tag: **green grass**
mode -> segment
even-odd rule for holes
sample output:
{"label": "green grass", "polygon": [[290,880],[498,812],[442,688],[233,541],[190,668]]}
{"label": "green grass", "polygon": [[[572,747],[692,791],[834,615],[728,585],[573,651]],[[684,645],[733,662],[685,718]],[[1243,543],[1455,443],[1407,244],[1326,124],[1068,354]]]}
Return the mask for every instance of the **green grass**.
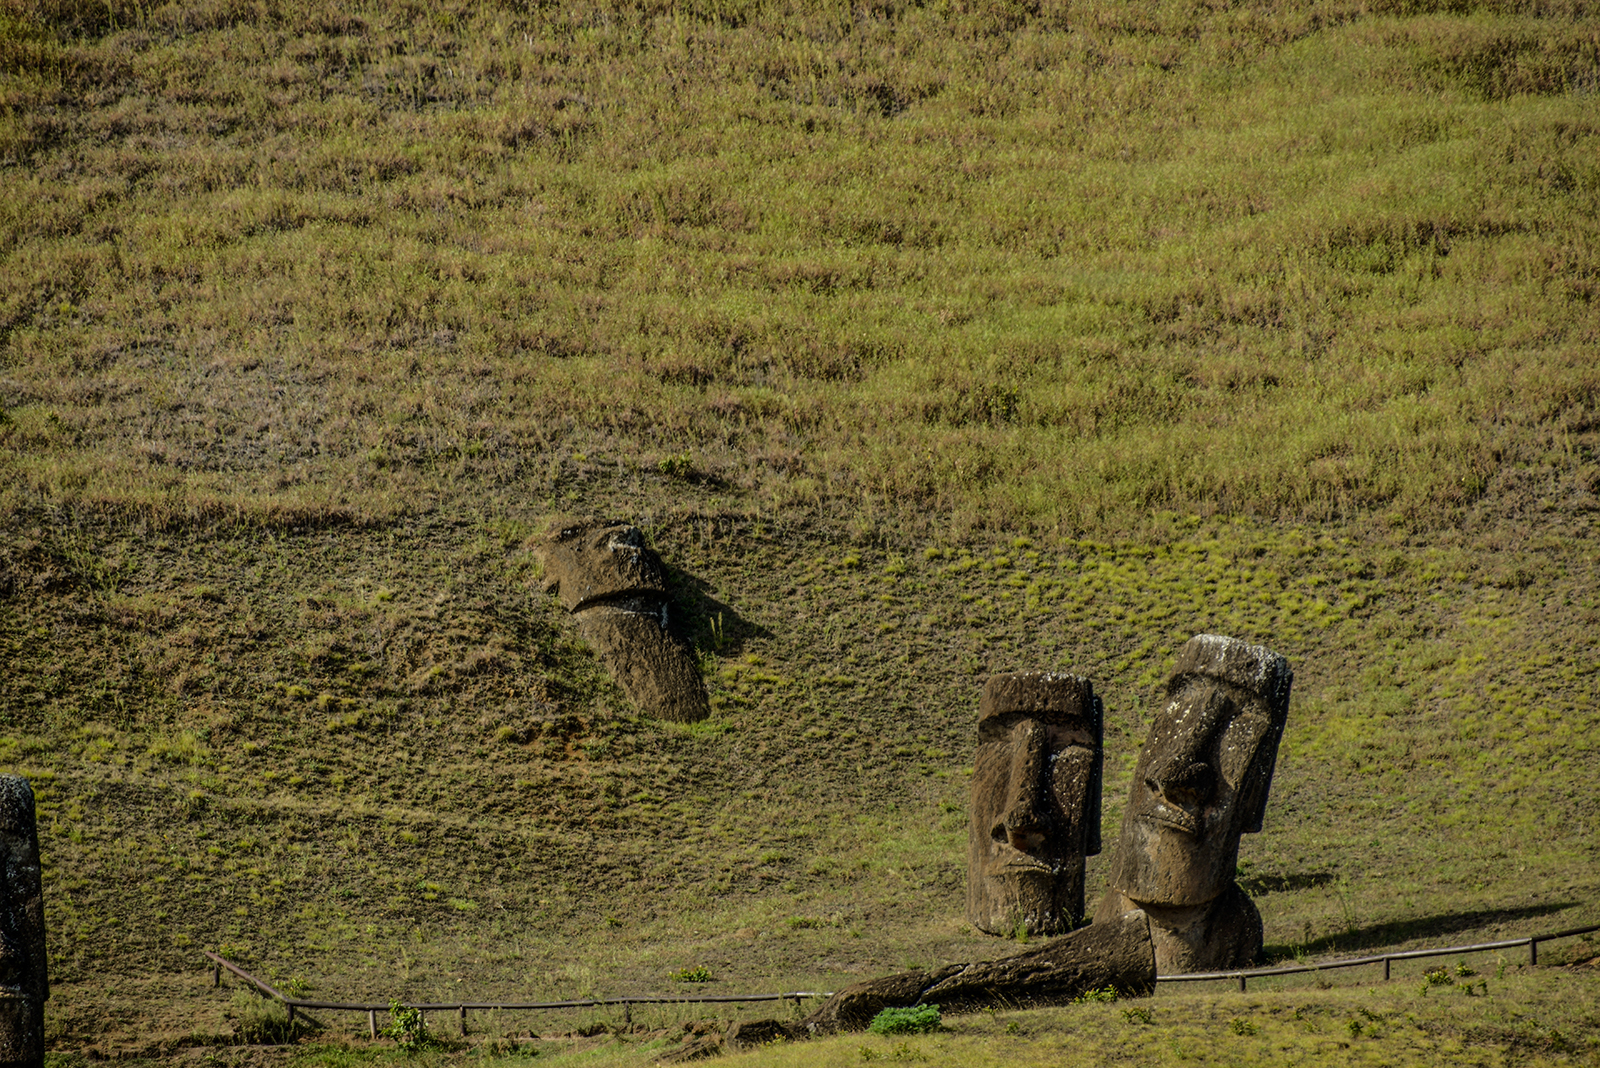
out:
{"label": "green grass", "polygon": [[[169,5],[0,1],[0,721],[0,766],[34,779],[50,898],[53,1056],[171,1055],[277,1026],[209,985],[200,948],[221,948],[270,979],[328,998],[553,997],[681,991],[672,973],[703,968],[713,993],[832,988],[871,975],[1004,950],[960,921],[972,713],[985,674],[1038,666],[1086,673],[1107,701],[1107,840],[1172,651],[1201,630],[1269,643],[1298,675],[1265,834],[1245,841],[1240,876],[1262,907],[1272,957],[1310,957],[1524,934],[1591,920],[1599,893],[1593,792],[1599,491],[1597,20],[1580,4],[1021,4],[337,5],[311,0]],[[1067,1033],[1093,1020],[1092,1062],[1185,1060],[1209,1043],[1256,1058],[1589,1057],[1588,972],[1538,972],[1513,989],[1563,1039],[1524,1035],[1495,976],[1487,999],[1385,987],[1369,1003],[1385,1039],[1343,1033],[1354,992],[1162,995],[1149,1026],[1112,1005],[961,1021],[937,1039],[819,1042],[775,1058],[1007,1060],[1069,1056]],[[538,587],[530,540],[566,513],[631,517],[662,550],[712,695],[713,719],[687,728],[639,719]],[[642,1059],[693,1014],[663,1010],[622,1041],[605,1012],[551,1020],[541,1057]],[[494,1019],[465,1058],[504,1048],[530,1021]],[[291,1054],[328,1065],[377,1056],[340,1045]]]}
{"label": "green grass", "polygon": [[1075,532],[1135,524],[1154,507],[1324,520],[1373,513],[1429,527],[1462,515],[1501,463],[1565,452],[1594,417],[1596,129],[1590,105],[1600,66],[1582,9],[1426,14],[1291,6],[1212,10],[1168,5],[860,9],[436,8],[295,5],[92,8],[12,0],[5,37],[14,55],[0,155],[18,179],[0,227],[7,267],[0,344],[11,378],[7,501],[174,516],[343,514],[384,519],[449,495],[464,481],[492,495],[516,486],[560,507],[573,482],[611,468],[723,478],[768,507],[842,499],[872,520]]}

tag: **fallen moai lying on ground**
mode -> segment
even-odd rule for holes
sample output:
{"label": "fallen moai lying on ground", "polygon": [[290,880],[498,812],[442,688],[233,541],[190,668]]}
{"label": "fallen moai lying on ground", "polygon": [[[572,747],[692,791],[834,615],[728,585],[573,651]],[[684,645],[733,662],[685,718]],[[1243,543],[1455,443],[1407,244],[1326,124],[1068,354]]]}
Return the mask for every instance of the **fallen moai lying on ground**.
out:
{"label": "fallen moai lying on ground", "polygon": [[729,1031],[724,1042],[731,1048],[749,1047],[780,1039],[797,1039],[863,1029],[884,1009],[936,1004],[943,1013],[973,1012],[989,1008],[1023,1008],[1065,1004],[1089,992],[1111,988],[1120,997],[1148,996],[1155,988],[1156,968],[1149,923],[1142,912],[1134,911],[1113,921],[1093,924],[1023,953],[999,959],[900,973],[855,984],[838,992],[798,1024],[769,1019],[738,1024]]}

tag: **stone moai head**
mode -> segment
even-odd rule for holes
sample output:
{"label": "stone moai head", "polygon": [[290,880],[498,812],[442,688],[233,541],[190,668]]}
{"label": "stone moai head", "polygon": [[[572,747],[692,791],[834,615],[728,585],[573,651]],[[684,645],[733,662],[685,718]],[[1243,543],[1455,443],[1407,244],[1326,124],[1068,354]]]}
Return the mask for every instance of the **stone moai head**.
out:
{"label": "stone moai head", "polygon": [[1292,672],[1285,658],[1265,648],[1227,637],[1201,634],[1183,645],[1166,688],[1166,703],[1156,717],[1139,757],[1109,881],[1111,886],[1133,901],[1160,906],[1192,906],[1212,901],[1234,884],[1240,835],[1260,831],[1288,706]]}
{"label": "stone moai head", "polygon": [[709,716],[709,701],[697,661],[687,646],[672,633],[668,610],[667,567],[636,526],[615,520],[588,520],[563,526],[537,547],[544,565],[543,585],[575,618],[580,635],[591,644],[628,696],[645,714],[672,721],[693,722]]}
{"label": "stone moai head", "polygon": [[42,1065],[44,1056],[43,1003],[49,995],[41,878],[34,797],[27,779],[16,775],[0,775],[0,1065]]}
{"label": "stone moai head", "polygon": [[1029,935],[1061,934],[1079,925],[1084,915],[1085,855],[1099,853],[1103,712],[1089,680],[1066,674],[1028,672],[991,676],[980,698],[978,740],[972,779],[967,908],[967,921],[990,934],[1013,934],[1021,924]]}
{"label": "stone moai head", "polygon": [[634,598],[657,600],[666,597],[667,587],[662,560],[647,544],[642,532],[633,525],[618,521],[573,524],[557,531],[543,548],[545,592],[554,593],[568,612],[580,612],[598,602]]}

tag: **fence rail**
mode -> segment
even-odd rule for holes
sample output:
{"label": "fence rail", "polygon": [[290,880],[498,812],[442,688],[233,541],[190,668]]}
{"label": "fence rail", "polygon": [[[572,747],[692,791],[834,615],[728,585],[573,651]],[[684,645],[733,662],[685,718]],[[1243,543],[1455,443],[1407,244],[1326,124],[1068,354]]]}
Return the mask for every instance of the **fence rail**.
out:
{"label": "fence rail", "polygon": [[1599,924],[1517,939],[1420,950],[1402,951],[1331,961],[1253,969],[1157,976],[1158,983],[1236,980],[1240,991],[1246,991],[1248,978],[1263,977],[1347,968],[1382,963],[1384,970],[1384,980],[1391,979],[1391,961],[1433,957],[1527,946],[1529,951],[1529,965],[1537,965],[1539,943],[1600,931]]}
{"label": "fence rail", "polygon": [[[794,1001],[798,1009],[803,999],[832,996],[832,991],[793,991],[780,993],[732,995],[633,995],[593,999],[540,1002],[489,1001],[443,1002],[399,1002],[402,1007],[427,1012],[456,1012],[462,1034],[467,1035],[466,1015],[467,1011],[532,1011],[600,1007],[621,1005],[630,1023],[632,1005],[699,1003],[746,1003],[780,1001]],[[291,998],[257,977],[215,953],[202,951],[214,964],[213,986],[220,985],[221,973],[225,970],[252,985],[261,996],[276,1000],[285,1005],[291,1023],[299,1010],[367,1012],[370,1035],[377,1037],[377,1014],[390,1012],[391,1003],[338,1002]]]}
{"label": "fence rail", "polygon": [[[1390,979],[1392,961],[1436,957],[1527,946],[1530,966],[1538,963],[1538,944],[1600,931],[1600,923],[1517,939],[1419,950],[1399,951],[1356,958],[1255,969],[1157,976],[1157,983],[1235,980],[1241,993],[1250,978],[1264,977],[1383,964],[1385,981]],[[623,1005],[626,1019],[631,1023],[632,1005],[703,1003],[749,1003],[794,1000],[797,1010],[804,999],[831,996],[832,991],[794,991],[781,993],[732,995],[645,995],[547,1002],[485,1001],[444,1002],[400,1002],[401,1006],[423,1012],[455,1012],[462,1036],[466,1035],[468,1011],[536,1011]],[[292,998],[216,953],[202,951],[214,964],[213,986],[219,986],[224,969],[252,986],[260,995],[284,1003],[290,1022],[303,1010],[366,1012],[371,1037],[378,1036],[378,1013],[390,1011],[391,1003],[334,1002]]]}

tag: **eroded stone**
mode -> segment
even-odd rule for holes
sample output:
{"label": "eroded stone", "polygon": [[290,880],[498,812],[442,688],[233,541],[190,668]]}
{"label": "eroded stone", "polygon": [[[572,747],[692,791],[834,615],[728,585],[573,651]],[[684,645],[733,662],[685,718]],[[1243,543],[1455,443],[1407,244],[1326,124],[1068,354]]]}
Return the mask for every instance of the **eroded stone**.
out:
{"label": "eroded stone", "polygon": [[1108,880],[1111,888],[1096,910],[1095,923],[1118,917],[1130,908],[1142,908],[1150,917],[1158,971],[1169,974],[1242,967],[1254,962],[1262,950],[1262,924],[1256,907],[1234,880],[1241,834],[1261,831],[1293,676],[1286,660],[1270,650],[1228,637],[1200,634],[1182,648],[1166,688],[1166,698],[1141,751]]}
{"label": "eroded stone", "polygon": [[793,1039],[864,1029],[883,1008],[936,1004],[943,1013],[956,1014],[994,1008],[1019,1008],[1066,1004],[1091,990],[1114,989],[1119,997],[1147,997],[1155,989],[1156,965],[1149,924],[1144,914],[1138,911],[1084,928],[1026,952],[995,960],[900,973],[855,984],[840,991],[798,1024],[764,1020],[740,1025],[729,1033],[729,1046],[761,1044],[785,1037]]}
{"label": "eroded stone", "polygon": [[578,612],[600,600],[623,597],[664,601],[668,591],[662,560],[650,547],[638,527],[619,521],[584,521],[560,527],[542,546],[545,592],[555,594],[567,611]]}
{"label": "eroded stone", "polygon": [[1083,923],[1085,857],[1100,852],[1100,803],[1103,750],[1103,710],[1088,679],[1061,673],[1027,672],[991,676],[980,698],[978,737],[971,791],[968,866],[967,920],[990,934],[1056,935]]}
{"label": "eroded stone", "polygon": [[16,775],[0,775],[0,1068],[44,1065],[43,1006],[49,995],[42,890],[34,796],[27,779]]}
{"label": "eroded stone", "polygon": [[544,566],[544,587],[575,615],[580,634],[596,651],[632,702],[646,715],[678,722],[694,722],[709,716],[709,701],[695,656],[672,631],[665,567],[637,527],[621,522],[592,520],[563,525],[538,550]]}

